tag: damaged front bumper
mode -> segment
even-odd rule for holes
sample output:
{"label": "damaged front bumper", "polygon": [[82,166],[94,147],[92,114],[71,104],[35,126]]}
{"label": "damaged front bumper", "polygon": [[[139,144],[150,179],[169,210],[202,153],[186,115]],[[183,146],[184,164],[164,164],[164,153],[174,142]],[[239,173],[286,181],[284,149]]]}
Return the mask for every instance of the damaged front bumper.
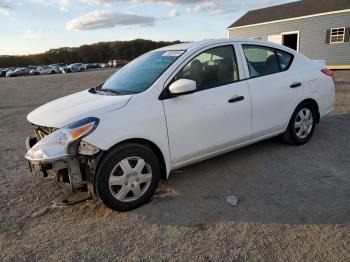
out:
{"label": "damaged front bumper", "polygon": [[61,143],[62,135],[57,131],[55,131],[42,137],[27,137],[25,141],[25,145],[27,152],[25,157],[28,161],[30,170],[41,172],[45,178],[49,175],[53,175],[57,176],[57,180],[70,183],[73,191],[75,193],[79,191],[90,191],[93,193],[93,185],[94,175],[97,165],[97,161],[102,154],[102,151],[96,147],[79,139],[68,145]]}
{"label": "damaged front bumper", "polygon": [[38,154],[36,157],[35,154],[31,151],[33,151],[33,147],[37,144],[38,141],[36,137],[30,137],[32,136],[28,137],[27,137],[25,141],[25,145],[27,152],[25,156],[25,157],[33,167],[44,164],[49,164],[59,160],[65,160],[69,158],[69,154],[64,152],[63,150],[54,154],[49,154],[47,153],[44,155],[41,149],[40,151],[41,155],[39,158]]}

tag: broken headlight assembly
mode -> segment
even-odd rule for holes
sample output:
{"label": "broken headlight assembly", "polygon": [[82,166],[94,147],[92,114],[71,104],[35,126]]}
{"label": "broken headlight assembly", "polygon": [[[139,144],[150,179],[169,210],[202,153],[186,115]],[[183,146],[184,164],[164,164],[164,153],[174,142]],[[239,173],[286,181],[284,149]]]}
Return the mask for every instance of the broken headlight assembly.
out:
{"label": "broken headlight assembly", "polygon": [[78,151],[81,153],[86,153],[87,155],[91,155],[96,153],[100,150],[91,145],[84,141],[84,150],[80,150],[80,143],[82,138],[88,135],[93,132],[96,128],[99,122],[98,118],[89,117],[73,123],[55,131],[52,133],[46,136],[29,149],[25,156],[28,160],[34,163],[49,163],[53,162],[57,160],[66,159],[70,158],[76,155]]}

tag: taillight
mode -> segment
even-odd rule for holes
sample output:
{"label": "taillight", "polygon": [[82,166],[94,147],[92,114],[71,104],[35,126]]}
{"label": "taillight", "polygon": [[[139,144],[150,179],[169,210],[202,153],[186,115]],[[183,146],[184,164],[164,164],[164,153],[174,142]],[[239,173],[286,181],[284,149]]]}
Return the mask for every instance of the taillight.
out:
{"label": "taillight", "polygon": [[327,69],[322,69],[321,72],[322,72],[326,75],[333,78],[334,81],[335,75],[334,71],[331,70],[326,68]]}

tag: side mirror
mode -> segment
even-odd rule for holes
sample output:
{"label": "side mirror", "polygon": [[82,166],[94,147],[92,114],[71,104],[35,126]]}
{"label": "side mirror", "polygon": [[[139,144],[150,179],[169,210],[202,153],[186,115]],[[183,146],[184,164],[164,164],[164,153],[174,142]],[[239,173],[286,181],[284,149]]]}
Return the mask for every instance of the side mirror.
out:
{"label": "side mirror", "polygon": [[176,81],[169,86],[169,90],[171,94],[176,95],[190,93],[196,91],[196,82],[192,80],[186,79],[180,79]]}

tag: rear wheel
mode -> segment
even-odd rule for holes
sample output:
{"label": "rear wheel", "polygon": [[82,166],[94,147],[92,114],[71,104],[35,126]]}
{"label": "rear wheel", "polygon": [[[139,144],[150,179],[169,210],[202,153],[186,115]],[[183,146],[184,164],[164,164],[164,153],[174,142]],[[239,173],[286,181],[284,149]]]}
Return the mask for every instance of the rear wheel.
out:
{"label": "rear wheel", "polygon": [[114,210],[125,211],[133,209],[145,203],[151,198],[155,191],[160,180],[160,169],[159,162],[152,150],[142,145],[136,144],[126,144],[115,149],[108,153],[101,163],[96,176],[96,189],[98,197],[100,198],[105,205]]}
{"label": "rear wheel", "polygon": [[316,111],[313,105],[306,103],[302,103],[297,107],[292,116],[287,129],[282,137],[284,141],[290,144],[296,145],[300,145],[304,144],[308,142],[312,136],[315,128],[316,122]]}

